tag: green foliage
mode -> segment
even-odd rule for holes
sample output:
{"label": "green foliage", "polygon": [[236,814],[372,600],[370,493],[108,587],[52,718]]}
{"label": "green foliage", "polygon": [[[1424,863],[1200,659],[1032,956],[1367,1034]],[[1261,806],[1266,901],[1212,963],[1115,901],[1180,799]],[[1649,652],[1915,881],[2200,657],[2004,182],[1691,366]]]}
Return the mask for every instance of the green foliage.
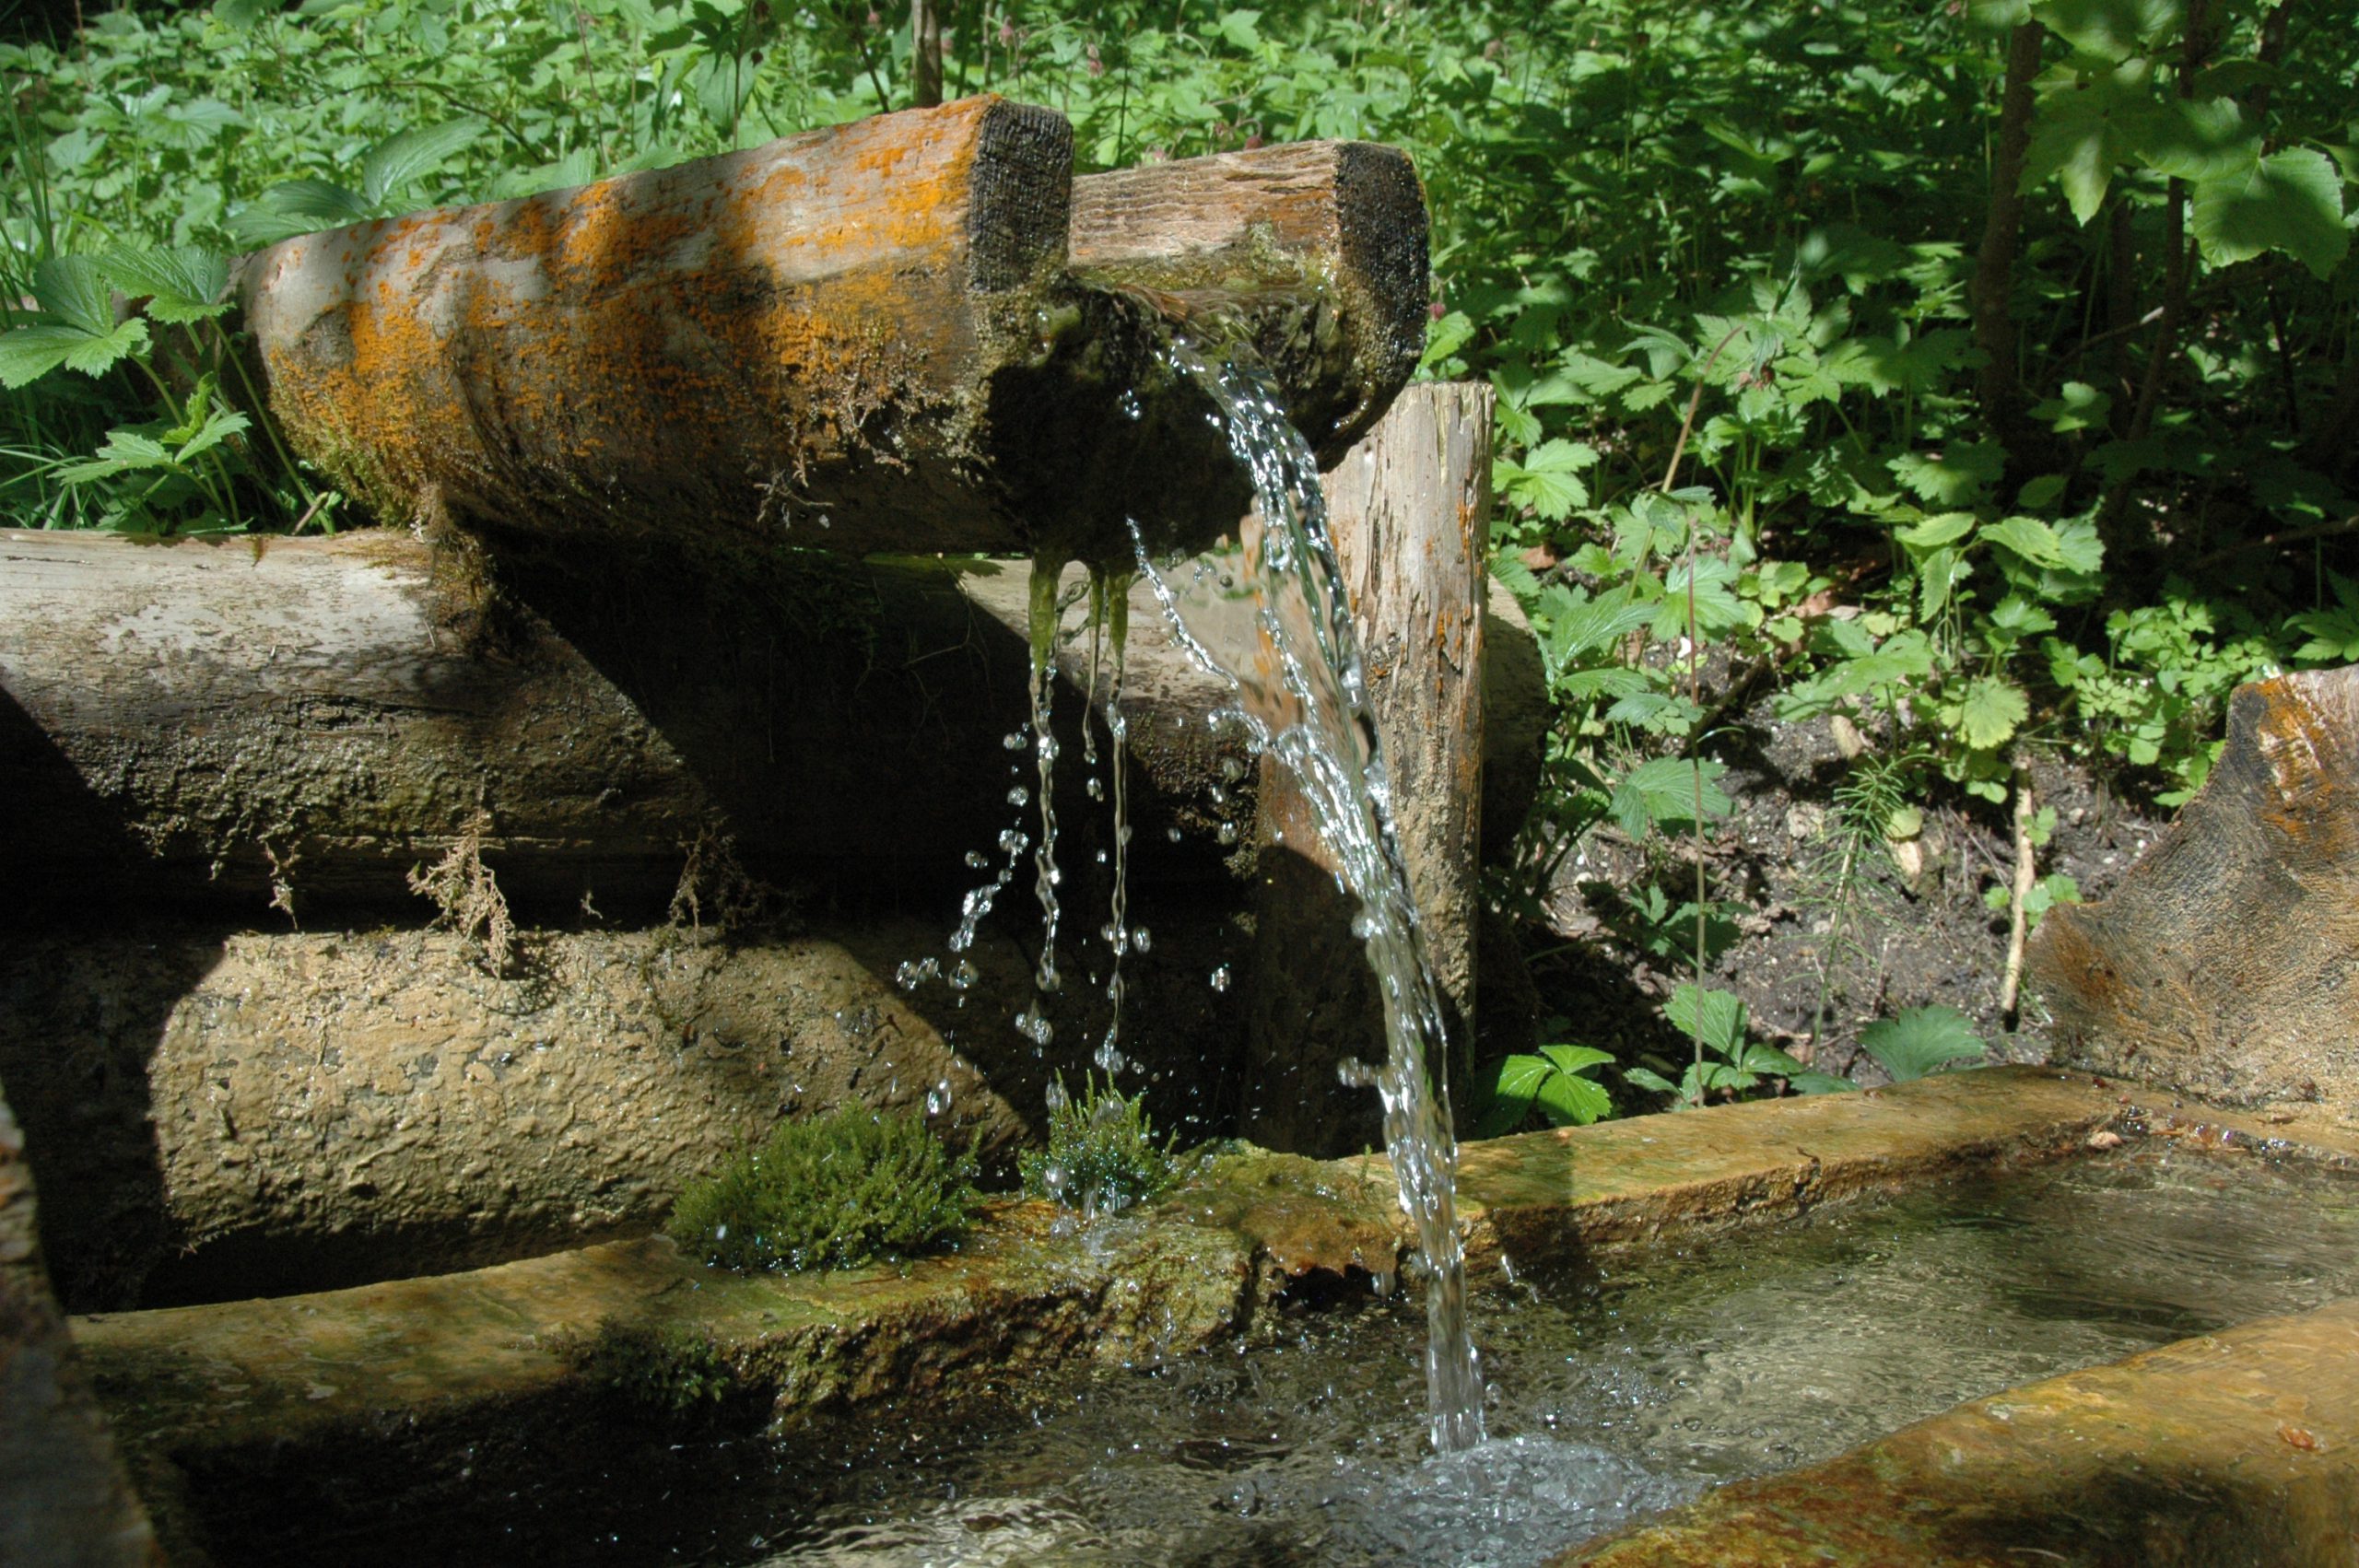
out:
{"label": "green foliage", "polygon": [[1860,1033],[1860,1045],[1886,1071],[1895,1082],[1907,1082],[1938,1071],[1947,1071],[1970,1059],[1978,1063],[1985,1052],[1985,1043],[1975,1033],[1967,1017],[1952,1007],[1935,1005],[1911,1008],[1869,1025]]}
{"label": "green foliage", "polygon": [[1808,1069],[1784,1051],[1749,1037],[1744,1002],[1733,993],[1684,982],[1675,988],[1665,1012],[1670,1024],[1695,1040],[1698,1051],[1675,1082],[1665,1076],[1672,1065],[1658,1060],[1654,1065],[1625,1068],[1623,1076],[1636,1087],[1673,1097],[1680,1107],[1699,1106],[1713,1098],[1735,1098],[1774,1081],[1799,1094],[1835,1092],[1853,1087],[1847,1079]]}
{"label": "green foliage", "polygon": [[660,1417],[677,1420],[722,1403],[739,1387],[739,1380],[718,1344],[708,1332],[670,1326],[659,1328],[625,1323],[610,1316],[586,1336],[576,1333],[558,1339],[552,1348],[594,1385],[630,1406]]}
{"label": "green foliage", "polygon": [[[1613,1103],[1607,1089],[1588,1075],[1591,1070],[1615,1061],[1610,1053],[1579,1045],[1557,1043],[1540,1046],[1536,1054],[1515,1053],[1478,1070],[1472,1085],[1474,1138],[1491,1138],[1513,1131],[1536,1110],[1553,1127],[1590,1125],[1613,1115]],[[1543,1025],[1543,1034],[1561,1034],[1568,1023],[1556,1017]]]}
{"label": "green foliage", "polygon": [[973,1154],[953,1155],[914,1115],[848,1106],[822,1117],[781,1122],[761,1145],[729,1158],[716,1173],[687,1184],[666,1227],[684,1248],[713,1264],[740,1270],[837,1269],[918,1254],[960,1235],[968,1221],[976,1165]]}
{"label": "green foliage", "polygon": [[1060,1074],[1051,1087],[1048,1146],[1018,1154],[1019,1170],[1026,1191],[1092,1215],[1111,1213],[1157,1198],[1173,1184],[1180,1171],[1176,1135],[1159,1146],[1141,1099],[1121,1095],[1109,1078],[1101,1087],[1093,1073],[1086,1076],[1084,1094],[1077,1099],[1068,1095]]}

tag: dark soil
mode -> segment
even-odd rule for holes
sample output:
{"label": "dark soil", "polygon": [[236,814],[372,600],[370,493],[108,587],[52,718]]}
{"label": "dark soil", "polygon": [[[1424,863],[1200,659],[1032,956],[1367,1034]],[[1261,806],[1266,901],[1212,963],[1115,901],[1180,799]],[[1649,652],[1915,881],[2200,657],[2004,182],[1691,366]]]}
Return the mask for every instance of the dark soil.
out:
{"label": "dark soil", "polygon": [[[1729,769],[1719,781],[1736,807],[1705,834],[1707,887],[1727,919],[1711,930],[1707,981],[1744,1000],[1753,1033],[1807,1063],[1872,1086],[1888,1078],[1858,1044],[1863,1026],[1911,1006],[1946,1004],[1971,1018],[1994,1060],[2046,1061],[2045,1010],[2028,994],[2011,1030],[2001,1005],[2009,935],[2008,910],[1986,904],[1988,890],[2012,886],[2015,849],[2008,812],[1940,785],[1913,800],[1924,820],[1913,842],[1866,841],[1845,877],[1840,787],[1849,767],[1832,720],[1778,723],[1765,695],[1704,749]],[[1635,844],[1608,824],[1565,861],[1543,894],[1545,926],[1524,928],[1524,947],[1543,1013],[1565,1017],[1564,1037],[1614,1052],[1627,1065],[1648,1057],[1672,1080],[1692,1047],[1661,1015],[1672,987],[1694,977],[1695,921],[1649,924],[1650,886],[1672,909],[1695,898],[1693,838],[1684,828]],[[2034,802],[2057,813],[2051,837],[2035,851],[2037,875],[2060,872],[2075,879],[2083,899],[2102,898],[2165,825],[2166,816],[2122,800],[2084,769],[2048,755],[2031,757]],[[1608,1069],[1618,1108],[1642,1108]]]}

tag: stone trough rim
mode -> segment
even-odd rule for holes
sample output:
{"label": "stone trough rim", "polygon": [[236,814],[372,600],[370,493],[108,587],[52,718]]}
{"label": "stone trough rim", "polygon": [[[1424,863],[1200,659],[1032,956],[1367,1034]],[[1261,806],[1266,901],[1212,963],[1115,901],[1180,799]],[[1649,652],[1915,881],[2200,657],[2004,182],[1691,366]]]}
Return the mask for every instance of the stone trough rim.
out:
{"label": "stone trough rim", "polygon": [[[72,1327],[127,1448],[170,1534],[189,1497],[180,1466],[236,1464],[240,1454],[287,1455],[367,1431],[446,1445],[533,1405],[581,1404],[588,1374],[563,1352],[594,1320],[533,1318],[532,1303],[557,1298],[618,1306],[642,1327],[689,1326],[710,1335],[734,1373],[769,1398],[776,1431],[812,1417],[944,1393],[956,1378],[1007,1379],[1091,1365],[1148,1365],[1237,1335],[1304,1276],[1393,1273],[1408,1248],[1382,1156],[1321,1162],[1249,1150],[1215,1176],[1144,1214],[1123,1215],[1086,1232],[1037,1201],[994,1200],[972,1244],[957,1254],[824,1277],[733,1277],[689,1263],[663,1238],[617,1242],[455,1274],[299,1296],[77,1317]],[[2123,1132],[2349,1165],[2359,1164],[2359,1133],[2316,1111],[2227,1111],[2160,1091],[2055,1069],[2001,1066],[1864,1094],[1736,1106],[1467,1144],[1462,1156],[1462,1209],[1476,1271],[1555,1252],[1608,1254],[1780,1221],[1824,1204],[1880,1196],[1949,1172],[2056,1161]],[[462,1348],[400,1342],[405,1321],[467,1324]],[[375,1355],[381,1393],[341,1385],[337,1367],[366,1369]],[[495,1375],[454,1387],[471,1352]],[[1717,1175],[1695,1180],[1692,1166],[1707,1152],[1724,1156]]]}

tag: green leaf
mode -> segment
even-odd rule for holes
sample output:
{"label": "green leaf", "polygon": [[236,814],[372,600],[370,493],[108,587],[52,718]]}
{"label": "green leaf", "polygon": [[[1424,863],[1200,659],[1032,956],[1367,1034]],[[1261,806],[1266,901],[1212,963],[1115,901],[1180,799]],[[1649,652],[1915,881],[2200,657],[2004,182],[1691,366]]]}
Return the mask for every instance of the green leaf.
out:
{"label": "green leaf", "polygon": [[1701,813],[1706,821],[1725,817],[1733,810],[1733,802],[1716,783],[1727,769],[1718,762],[1666,757],[1652,759],[1628,771],[1613,790],[1611,810],[1622,830],[1634,840],[1643,838],[1651,826],[1684,825],[1696,821],[1698,769],[1701,776]]}
{"label": "green leaf", "polygon": [[2035,0],[2031,13],[2066,41],[2075,53],[2105,60],[2118,60],[2137,53],[2144,46],[2175,32],[2183,19],[2184,0]]}
{"label": "green leaf", "polygon": [[2278,249],[2293,255],[2321,280],[2331,276],[2349,251],[2350,234],[2343,223],[2341,176],[2325,153],[2303,146],[2273,153],[2247,171],[2195,184],[2190,225],[2207,263],[2221,267]]}
{"label": "green leaf", "polygon": [[1984,526],[1981,537],[2008,550],[2033,566],[2082,574],[2097,572],[2103,563],[2102,545],[2093,527],[2084,531],[2068,526],[2054,526],[2036,519],[2015,515]]}
{"label": "green leaf", "polygon": [[1973,531],[1977,519],[1972,512],[1954,511],[1935,515],[1917,523],[1895,530],[1895,537],[1912,551],[1931,550],[1958,543]]}
{"label": "green leaf", "polygon": [[227,227],[238,242],[257,247],[301,234],[339,228],[366,219],[374,210],[362,194],[322,180],[305,179],[273,187],[231,216]]}
{"label": "green leaf", "polygon": [[1513,503],[1531,506],[1543,521],[1563,521],[1577,508],[1589,505],[1590,492],[1577,474],[1598,462],[1598,453],[1585,443],[1553,439],[1529,452],[1521,464],[1502,459],[1494,463],[1494,484]]}
{"label": "green leaf", "polygon": [[2003,473],[2006,453],[1996,442],[1954,442],[1937,455],[1905,453],[1891,460],[1889,466],[1896,478],[1927,503],[1953,509],[1970,505]]}
{"label": "green leaf", "polygon": [[1649,1069],[1642,1067],[1631,1067],[1623,1071],[1625,1081],[1649,1092],[1684,1096],[1683,1086],[1675,1083]]}
{"label": "green leaf", "polygon": [[1986,750],[2003,744],[2028,718],[2028,701],[2021,689],[1999,677],[1982,676],[1970,683],[1960,704],[1958,722],[1961,738],[1972,748]]}
{"label": "green leaf", "polygon": [[219,0],[212,11],[216,18],[233,30],[242,32],[250,30],[263,19],[276,13],[278,8],[278,0]]}
{"label": "green leaf", "polygon": [[32,294],[38,309],[90,337],[105,337],[116,327],[111,288],[106,275],[93,258],[83,256],[59,256],[40,261],[34,267]]}
{"label": "green leaf", "polygon": [[1613,1064],[1616,1059],[1610,1053],[1592,1047],[1568,1044],[1552,1044],[1540,1047],[1541,1053],[1558,1071],[1568,1074],[1579,1073],[1590,1067]]}
{"label": "green leaf", "polygon": [[1919,565],[1919,614],[1920,619],[1930,621],[1941,614],[1950,602],[1958,583],[1971,573],[1961,551],[1945,548],[1931,552]]}
{"label": "green leaf", "polygon": [[361,167],[363,200],[372,211],[381,205],[388,196],[434,170],[473,143],[487,127],[487,122],[478,116],[467,115],[440,124],[405,130],[376,145],[364,155]]}
{"label": "green leaf", "polygon": [[2169,99],[2161,111],[2142,123],[2143,136],[2137,150],[2140,159],[2155,173],[2193,181],[2223,179],[2249,171],[2260,158],[2262,143],[2259,130],[2246,123],[2240,105],[2232,98]]}
{"label": "green leaf", "polygon": [[1583,1077],[1559,1071],[1553,1073],[1540,1084],[1535,1103],[1554,1126],[1587,1126],[1613,1114],[1611,1096],[1603,1086]]}
{"label": "green leaf", "polygon": [[1951,1063],[1985,1055],[1984,1042],[1974,1031],[1968,1018],[1952,1007],[1935,1005],[1912,1008],[1867,1026],[1860,1036],[1861,1047],[1885,1069],[1895,1082],[1908,1082],[1947,1068]]}
{"label": "green leaf", "polygon": [[1691,982],[1676,986],[1665,1010],[1668,1020],[1682,1036],[1694,1036],[1699,1035],[1707,1047],[1723,1057],[1732,1057],[1743,1042],[1745,1027],[1745,1004],[1731,992],[1700,988]]}
{"label": "green leaf", "polygon": [[1515,1054],[1476,1070],[1473,1084],[1474,1098],[1483,1106],[1473,1135],[1481,1139],[1501,1136],[1514,1129],[1528,1116],[1542,1082],[1556,1071],[1551,1064],[1538,1056]]}
{"label": "green leaf", "polygon": [[2060,434],[2089,427],[2102,427],[2111,408],[2112,396],[2085,382],[2067,381],[2057,397],[2041,402],[2029,411],[2031,417],[2048,422],[2051,429]]}
{"label": "green leaf", "polygon": [[230,307],[222,297],[228,283],[228,258],[194,248],[158,250],[123,246],[99,256],[98,264],[125,293],[147,297],[147,314],[158,321],[176,325],[216,317]]}
{"label": "green leaf", "polygon": [[0,387],[17,390],[65,365],[69,356],[90,340],[88,333],[77,328],[53,323],[39,323],[15,328],[0,335]]}
{"label": "green leaf", "polygon": [[1805,1069],[1788,1077],[1788,1087],[1797,1094],[1805,1094],[1856,1091],[1860,1086],[1848,1078],[1813,1070]]}

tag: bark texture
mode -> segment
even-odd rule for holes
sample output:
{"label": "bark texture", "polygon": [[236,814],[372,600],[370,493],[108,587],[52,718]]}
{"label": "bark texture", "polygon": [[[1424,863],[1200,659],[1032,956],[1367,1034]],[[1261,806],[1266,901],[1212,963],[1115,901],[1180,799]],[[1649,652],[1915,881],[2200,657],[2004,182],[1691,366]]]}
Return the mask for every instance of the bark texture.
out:
{"label": "bark texture", "polygon": [[[1324,476],[1331,532],[1357,632],[1386,766],[1398,843],[1418,906],[1423,943],[1454,1044],[1471,1043],[1474,1010],[1485,720],[1483,682],[1492,393],[1482,386],[1422,384],[1404,391],[1368,436]],[[1361,942],[1350,930],[1357,902],[1337,889],[1335,858],[1320,840],[1306,801],[1265,763],[1261,819],[1250,1053],[1255,1096],[1244,1125],[1247,1136],[1271,1147],[1331,1155],[1359,1148],[1378,1137],[1378,1107],[1371,1093],[1339,1082],[1336,1069],[1345,1059],[1380,1060],[1385,1051],[1381,1009]]]}
{"label": "bark texture", "polygon": [[0,1562],[43,1568],[150,1568],[164,1562],[144,1507],[134,1493],[49,1283],[42,1259],[33,1180],[25,1158],[24,1141],[4,1096],[0,1096]]}
{"label": "bark texture", "polygon": [[1405,152],[1375,143],[1320,141],[1234,152],[1084,177],[1074,183],[1070,261],[1075,277],[1094,287],[1144,294],[1165,316],[1198,336],[1248,341],[1284,390],[1289,418],[1329,462],[1365,435],[1414,371],[1424,349],[1429,287],[1427,220],[1418,175]]}
{"label": "bark texture", "polygon": [[[1027,568],[1010,563],[848,562],[817,552],[723,558],[671,551],[511,559],[496,591],[471,553],[388,531],[322,540],[141,545],[112,536],[0,532],[0,792],[17,808],[0,834],[0,866],[19,897],[45,904],[170,899],[270,921],[273,896],[306,923],[362,914],[422,915],[405,875],[445,856],[485,812],[480,850],[520,917],[572,918],[586,896],[609,918],[663,917],[697,849],[730,838],[735,866],[767,882],[867,883],[886,864],[901,883],[937,883],[1011,823],[1001,738],[1025,724]],[[1176,646],[1144,588],[1133,593],[1128,680],[1135,860],[1147,878],[1215,876],[1220,823],[1250,821],[1250,790],[1216,795],[1247,760],[1238,743],[1206,722],[1226,691]],[[1086,797],[1079,720],[1090,677],[1086,638],[1062,650],[1062,813],[1079,849],[1095,850],[1104,813]],[[1542,712],[1527,699],[1497,741],[1485,819],[1512,826],[1530,800]],[[1530,698],[1529,638],[1505,638],[1486,666],[1486,684]],[[1095,691],[1101,751],[1108,685]],[[1081,573],[1065,578],[1077,619]]]}
{"label": "bark texture", "polygon": [[[1094,989],[1050,1000],[1058,1054],[1038,1054],[1007,1023],[1031,998],[1028,951],[989,930],[970,955],[981,975],[964,994],[937,984],[906,993],[890,979],[902,959],[941,952],[945,925],[907,920],[808,937],[735,940],[688,931],[523,933],[507,974],[488,973],[480,945],[451,935],[402,930],[312,936],[150,930],[17,942],[0,961],[0,1058],[45,1195],[44,1234],[61,1297],[76,1312],[268,1294],[471,1267],[646,1229],[661,1221],[682,1184],[788,1117],[855,1104],[924,1111],[930,1090],[947,1096],[938,1122],[956,1142],[974,1136],[995,1165],[1030,1137],[1051,1068],[1075,1077],[1104,1024]],[[1133,957],[1125,1047],[1167,1086],[1151,1092],[1159,1126],[1211,1129],[1238,1053],[1235,1005],[1203,983],[1231,939],[1223,910],[1158,901],[1136,911],[1156,931],[1155,954]]]}
{"label": "bark texture", "polygon": [[2026,961],[2033,988],[2054,1014],[2057,1059],[2236,1104],[2320,1098],[2347,1114],[2359,1111],[2359,667],[2287,675],[2239,688],[2232,699],[2225,749],[2204,789],[2106,901],[2051,908],[2031,940]]}
{"label": "bark texture", "polygon": [[[1107,562],[1129,558],[1128,517],[1168,542],[1212,538],[1243,511],[1247,492],[1230,464],[1212,464],[1201,396],[1165,359],[1166,310],[1253,339],[1311,439],[1339,451],[1405,380],[1422,344],[1426,232],[1422,194],[1405,156],[1363,144],[1319,144],[1084,181],[1075,230],[1071,126],[1052,111],[981,97],[787,138],[765,146],[508,203],[417,214],[289,240],[249,258],[237,286],[271,407],[294,446],[392,524],[445,518],[562,540],[698,537],[873,552],[1052,553]],[[1067,275],[1069,247],[1094,283]]]}

